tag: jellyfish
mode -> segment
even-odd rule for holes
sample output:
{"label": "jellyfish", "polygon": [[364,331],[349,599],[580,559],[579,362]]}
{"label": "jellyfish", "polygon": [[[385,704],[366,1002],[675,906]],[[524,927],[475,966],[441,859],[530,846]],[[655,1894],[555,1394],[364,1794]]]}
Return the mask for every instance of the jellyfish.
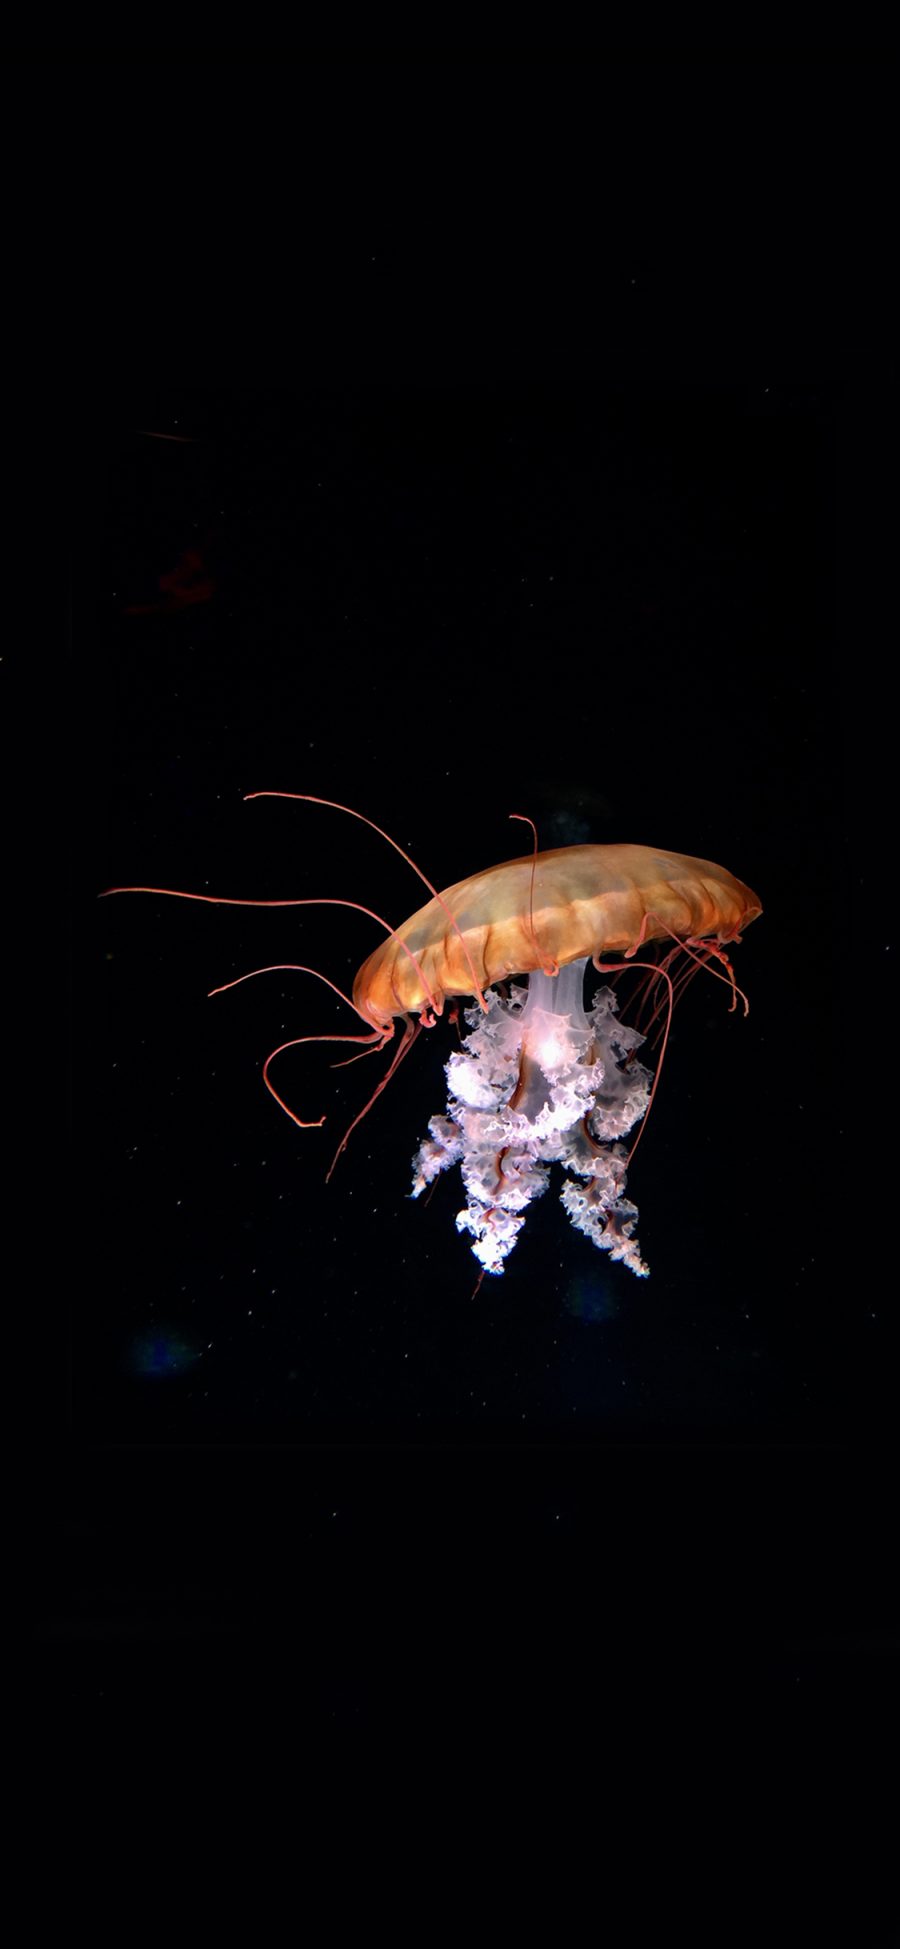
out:
{"label": "jellyfish", "polygon": [[[546,1191],[554,1164],[565,1173],[560,1200],[574,1228],[640,1278],[648,1272],[636,1238],[637,1208],[626,1194],[627,1176],[659,1079],[675,1002],[697,972],[704,969],[727,983],[732,1011],[743,1001],[726,949],[763,910],[756,894],[714,862],[638,845],[582,844],[542,851],[531,819],[510,814],[533,828],[532,852],[475,873],[440,892],[390,835],[355,809],[302,793],[260,792],[245,796],[299,799],[348,813],[376,831],[414,869],[432,897],[396,929],[370,908],[350,899],[238,900],[165,888],[113,888],[109,892],[148,892],[224,905],[352,907],[376,922],[385,937],[359,969],[350,996],[308,964],[280,963],[235,978],[210,992],[217,995],[260,973],[293,970],[322,979],[358,1016],[366,1033],[294,1037],[269,1053],[262,1077],[279,1106],[304,1130],[326,1119],[300,1117],[275,1087],[269,1067],[287,1049],[314,1042],[360,1043],[362,1054],[378,1053],[403,1029],[386,1072],[342,1138],[327,1175],[329,1179],[355,1128],[382,1093],[422,1029],[433,1028],[445,1010],[466,1028],[446,1065],[447,1103],[431,1120],[413,1161],[412,1198],[418,1198],[443,1173],[459,1165],[466,1201],[455,1217],[484,1273],[501,1275],[534,1200]],[[585,978],[590,967],[611,978],[585,1006]],[[642,980],[620,1011],[618,988],[628,970],[640,972]],[[636,1052],[660,1049],[655,1077]]]}

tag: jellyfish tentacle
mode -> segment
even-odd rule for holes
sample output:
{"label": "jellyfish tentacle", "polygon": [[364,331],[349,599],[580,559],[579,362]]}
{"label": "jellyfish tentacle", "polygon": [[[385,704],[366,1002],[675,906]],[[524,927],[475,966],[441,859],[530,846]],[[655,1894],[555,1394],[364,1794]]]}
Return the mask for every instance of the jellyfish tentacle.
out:
{"label": "jellyfish tentacle", "polygon": [[534,889],[538,852],[538,836],[536,824],[529,816],[510,813],[509,819],[529,824],[533,835],[533,852],[530,883],[529,906],[529,932],[537,954],[541,970],[546,976],[556,976],[559,972],[559,964],[554,957],[548,957],[544,954],[538,939],[534,923]]}
{"label": "jellyfish tentacle", "polygon": [[[668,970],[656,963],[629,961],[629,967],[641,968],[662,976],[668,987],[668,1003],[666,1023],[649,1097],[637,1134],[626,1161],[626,1169],[629,1168],[646,1126],[658,1086],[668,1043],[674,1005],[674,986]],[[592,957],[592,963],[598,973],[611,973],[620,969],[620,963],[602,963],[597,957]]]}
{"label": "jellyfish tentacle", "polygon": [[405,1015],[403,1033],[388,1068],[365,1105],[348,1127],[335,1154],[326,1176],[326,1182],[329,1182],[334,1170],[354,1131],[391,1080],[401,1061],[405,1058],[421,1030],[421,1022]]}
{"label": "jellyfish tentacle", "polygon": [[323,1034],[292,1038],[278,1046],[269,1053],[263,1065],[262,1073],[264,1084],[284,1112],[302,1129],[319,1127],[327,1120],[324,1115],[317,1119],[303,1120],[293,1111],[276,1089],[268,1074],[269,1067],[273,1060],[287,1049],[315,1042],[368,1043],[383,1047],[393,1032],[387,1033],[374,1030],[367,1036],[358,1036],[331,1034]]}
{"label": "jellyfish tentacle", "polygon": [[250,970],[208,991],[208,998],[226,991],[261,974],[269,972],[302,972],[309,973],[329,987],[342,1001],[346,1002],[361,1019],[365,1019],[347,994],[319,970],[303,964],[269,964],[262,967]]}
{"label": "jellyfish tentacle", "polygon": [[245,794],[244,802],[265,796],[299,800],[343,811],[368,826],[387,842],[413,870],[447,914],[461,945],[468,967],[473,979],[473,991],[483,1012],[487,1012],[487,1003],[468,946],[455,918],[443,896],[413,859],[386,831],[360,812],[339,802],[308,794],[264,790]]}
{"label": "jellyfish tentacle", "polygon": [[[208,895],[162,887],[136,886],[110,887],[97,897],[103,898],[118,894],[130,892],[170,897],[208,904],[261,908],[332,905],[348,908],[374,920],[406,955],[425,990],[431,1010],[436,1016],[441,1013],[442,1004],[438,1002],[424,972],[412,951],[397,931],[380,915],[360,902],[330,896],[281,898],[260,900]],[[223,992],[217,988],[210,993]]]}

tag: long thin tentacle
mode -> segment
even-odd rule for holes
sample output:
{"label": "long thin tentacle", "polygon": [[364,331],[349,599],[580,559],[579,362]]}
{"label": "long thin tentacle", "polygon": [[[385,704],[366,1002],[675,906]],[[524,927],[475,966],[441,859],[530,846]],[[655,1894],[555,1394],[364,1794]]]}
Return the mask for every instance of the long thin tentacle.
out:
{"label": "long thin tentacle", "polygon": [[326,1176],[326,1182],[329,1182],[333,1172],[354,1131],[391,1080],[398,1067],[419,1035],[422,1025],[420,1021],[413,1021],[410,1016],[405,1016],[403,1034],[387,1070],[363,1108],[349,1125],[333,1158]]}
{"label": "long thin tentacle", "polygon": [[442,895],[418,865],[388,833],[365,815],[339,802],[327,800],[316,795],[266,790],[244,794],[245,802],[266,796],[298,800],[340,810],[355,818],[377,833],[387,842],[412,869],[445,911],[459,940],[473,979],[473,991],[477,997],[483,1012],[487,1012],[487,1003],[466,941],[451,910]]}
{"label": "long thin tentacle", "polygon": [[[669,992],[668,1013],[657,1065],[646,1109],[639,1129],[626,1161],[626,1169],[630,1165],[644,1131],[660,1079],[668,1041],[674,1004],[674,989],[671,977],[666,969],[654,963],[630,961],[629,966],[646,970],[662,976],[668,986]],[[594,957],[593,965],[599,973],[614,973],[621,970],[621,963],[603,963]]]}
{"label": "long thin tentacle", "polygon": [[426,976],[412,952],[393,927],[381,915],[359,902],[333,897],[309,897],[257,900],[208,895],[161,887],[137,886],[123,886],[106,889],[97,897],[103,898],[118,894],[131,892],[178,898],[208,904],[221,904],[245,907],[264,908],[331,905],[349,908],[375,920],[406,954],[427,995],[429,1006],[434,1014],[440,1014],[442,1005],[437,1002]]}
{"label": "long thin tentacle", "polygon": [[538,851],[538,836],[536,824],[528,815],[509,814],[509,819],[529,824],[533,835],[533,852],[531,868],[529,908],[529,930],[535,951],[540,961],[542,972],[547,976],[556,976],[559,972],[559,965],[557,961],[545,956],[538,940],[534,923],[533,907],[534,903],[534,890]]}
{"label": "long thin tentacle", "polygon": [[314,1042],[368,1043],[384,1045],[388,1037],[373,1030],[369,1036],[356,1036],[331,1034],[313,1035],[289,1039],[270,1052],[263,1065],[262,1076],[267,1088],[284,1111],[301,1129],[320,1127],[326,1120],[324,1115],[317,1119],[304,1120],[299,1118],[284,1100],[271,1082],[268,1072],[270,1063],[286,1049]]}

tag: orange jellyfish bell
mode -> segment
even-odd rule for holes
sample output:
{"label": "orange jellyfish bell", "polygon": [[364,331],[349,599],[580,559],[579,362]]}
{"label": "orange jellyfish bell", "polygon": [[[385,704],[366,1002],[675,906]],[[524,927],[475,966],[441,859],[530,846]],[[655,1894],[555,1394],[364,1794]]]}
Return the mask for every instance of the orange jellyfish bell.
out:
{"label": "orange jellyfish bell", "polygon": [[477,993],[510,976],[560,968],[580,958],[598,959],[608,952],[629,955],[652,940],[728,944],[762,911],[760,900],[749,888],[713,862],[639,846],[597,844],[555,849],[516,859],[467,877],[424,905],[373,952],[360,969],[353,986],[353,1003],[372,1022],[417,1012],[448,997]]}

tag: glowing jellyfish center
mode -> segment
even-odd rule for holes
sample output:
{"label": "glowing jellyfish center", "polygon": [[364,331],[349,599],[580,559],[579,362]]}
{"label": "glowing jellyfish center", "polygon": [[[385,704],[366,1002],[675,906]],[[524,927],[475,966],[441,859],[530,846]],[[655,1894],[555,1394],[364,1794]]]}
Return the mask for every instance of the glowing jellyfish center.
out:
{"label": "glowing jellyfish center", "polygon": [[528,1205],[548,1188],[551,1164],[561,1163],[567,1174],[560,1197],[573,1225],[639,1276],[647,1274],[634,1233],[638,1208],[625,1196],[627,1153],[620,1140],[644,1117],[653,1077],[634,1057],[644,1037],[618,1021],[615,995],[602,987],[586,1012],[582,994],[588,957],[568,963],[556,976],[532,971],[527,990],[513,986],[507,1002],[493,988],[486,993],[487,1012],[474,1007],[464,1013],[469,1032],[447,1063],[448,1114],[434,1117],[414,1161],[413,1196],[418,1196],[443,1171],[460,1164],[467,1204],[456,1216],[457,1230],[472,1233],[474,1252],[486,1272],[500,1273],[520,1231]]}

